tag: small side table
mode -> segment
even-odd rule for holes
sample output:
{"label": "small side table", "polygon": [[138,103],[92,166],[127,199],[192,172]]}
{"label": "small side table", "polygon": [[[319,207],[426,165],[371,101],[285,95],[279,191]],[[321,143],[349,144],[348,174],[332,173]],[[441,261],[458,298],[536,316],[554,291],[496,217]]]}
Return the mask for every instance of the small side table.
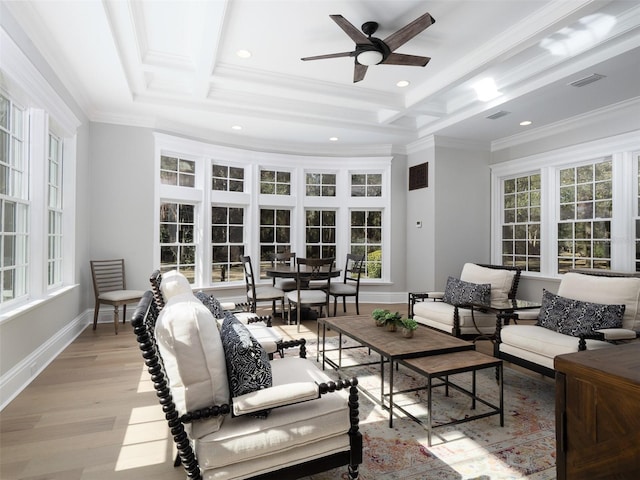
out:
{"label": "small side table", "polygon": [[422,302],[428,299],[432,299],[434,301],[443,299],[444,292],[408,292],[408,310],[407,317],[413,317],[414,313],[413,308],[416,302]]}

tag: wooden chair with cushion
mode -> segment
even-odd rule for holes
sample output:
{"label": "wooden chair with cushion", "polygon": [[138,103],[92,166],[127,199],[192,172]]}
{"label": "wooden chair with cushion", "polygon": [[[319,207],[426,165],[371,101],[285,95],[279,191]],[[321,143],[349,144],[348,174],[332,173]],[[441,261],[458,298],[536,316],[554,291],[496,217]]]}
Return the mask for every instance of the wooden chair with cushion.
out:
{"label": "wooden chair with cushion", "polygon": [[125,269],[124,259],[116,259],[112,260],[94,260],[90,261],[95,298],[93,329],[96,330],[100,305],[103,304],[114,306],[114,322],[115,334],[118,334],[119,312],[119,307],[123,306],[123,324],[126,318],[126,308],[127,304],[137,303],[141,298],[144,292],[140,290],[128,290],[126,286]]}
{"label": "wooden chair with cushion", "polygon": [[250,306],[251,312],[255,313],[257,310],[257,303],[268,301],[272,303],[272,315],[275,315],[275,304],[278,299],[281,303],[282,312],[284,309],[284,301],[285,291],[270,285],[264,285],[256,286],[254,272],[250,256],[242,256],[241,258],[244,268],[244,274],[246,285],[247,300]]}
{"label": "wooden chair with cushion", "polygon": [[[272,260],[272,267],[283,266],[295,267],[296,254],[293,252],[288,252],[275,253]],[[295,279],[279,278],[273,277],[273,286],[280,289],[285,293],[296,289],[297,285]]]}
{"label": "wooden chair with cushion", "polygon": [[334,297],[334,316],[336,316],[337,310],[337,303],[338,297],[342,297],[343,301],[343,312],[346,313],[346,297],[355,297],[356,313],[359,316],[359,290],[361,274],[365,257],[364,255],[358,255],[349,253],[346,258],[346,263],[342,282],[333,282],[330,287],[329,294]]}
{"label": "wooden chair with cushion", "polygon": [[[302,306],[318,306],[322,315],[322,308],[326,307],[326,316],[329,317],[329,291],[331,287],[331,276],[335,257],[318,259],[314,258],[296,258],[297,270],[297,274],[296,278],[297,286],[296,290],[287,293],[286,296],[288,300],[289,318],[292,318],[291,311],[294,304],[296,307],[296,316],[297,330],[300,331],[300,318]],[[320,283],[326,282],[326,289],[312,288],[307,287],[314,282]]]}

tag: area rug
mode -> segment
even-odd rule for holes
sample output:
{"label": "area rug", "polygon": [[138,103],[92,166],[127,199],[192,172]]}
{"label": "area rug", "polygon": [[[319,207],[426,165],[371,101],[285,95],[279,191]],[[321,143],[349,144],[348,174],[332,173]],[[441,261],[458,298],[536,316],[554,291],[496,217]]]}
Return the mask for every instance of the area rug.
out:
{"label": "area rug", "polygon": [[[360,430],[363,435],[363,463],[360,467],[360,480],[419,480],[428,479],[451,480],[483,480],[514,479],[549,480],[556,478],[555,455],[554,384],[505,367],[504,372],[504,427],[500,427],[498,415],[433,430],[432,446],[428,447],[426,429],[401,413],[394,416],[393,429],[388,426],[388,413],[361,392],[360,396]],[[447,397],[443,386],[433,390],[433,414],[435,424],[476,414],[486,407],[479,404],[472,411],[470,398],[451,388]],[[380,394],[379,364],[342,369],[342,377],[356,376],[361,386],[378,398]],[[494,368],[477,372],[477,392],[494,405],[498,403],[499,395]],[[412,414],[422,418],[426,416],[426,390],[399,395],[394,398]],[[396,390],[404,390],[424,386],[426,379],[401,366],[394,374]],[[379,355],[360,348],[343,351],[342,366],[379,360]],[[307,480],[331,480],[349,478],[345,467],[309,477]],[[468,389],[471,384],[471,372],[450,377],[456,383]],[[308,358],[316,359],[316,341],[308,341]],[[337,336],[327,341],[327,349],[337,348]],[[338,373],[327,366],[326,371],[332,378],[338,378]],[[343,339],[343,347],[357,345],[349,339]],[[337,352],[331,352],[332,356],[337,360]]]}

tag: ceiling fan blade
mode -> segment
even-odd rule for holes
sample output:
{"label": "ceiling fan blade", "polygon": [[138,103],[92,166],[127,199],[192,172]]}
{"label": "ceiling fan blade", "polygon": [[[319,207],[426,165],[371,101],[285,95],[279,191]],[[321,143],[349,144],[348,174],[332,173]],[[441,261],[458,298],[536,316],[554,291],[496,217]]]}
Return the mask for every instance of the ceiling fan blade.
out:
{"label": "ceiling fan blade", "polygon": [[364,79],[368,67],[366,65],[362,65],[356,62],[354,64],[354,78],[353,82],[356,83]]}
{"label": "ceiling fan blade", "polygon": [[432,58],[427,57],[404,54],[395,53],[391,53],[381,64],[395,65],[412,66],[420,66],[424,67],[430,60]]}
{"label": "ceiling fan blade", "polygon": [[424,30],[435,22],[435,19],[428,13],[426,13],[383,40],[392,52]]}
{"label": "ceiling fan blade", "polygon": [[329,54],[315,56],[300,58],[304,61],[313,60],[328,59],[332,58],[347,57],[352,56],[355,54],[355,50],[351,52],[345,52]]}
{"label": "ceiling fan blade", "polygon": [[357,44],[372,44],[368,37],[352,24],[341,15],[330,15],[330,17],[334,22],[338,24],[343,31]]}

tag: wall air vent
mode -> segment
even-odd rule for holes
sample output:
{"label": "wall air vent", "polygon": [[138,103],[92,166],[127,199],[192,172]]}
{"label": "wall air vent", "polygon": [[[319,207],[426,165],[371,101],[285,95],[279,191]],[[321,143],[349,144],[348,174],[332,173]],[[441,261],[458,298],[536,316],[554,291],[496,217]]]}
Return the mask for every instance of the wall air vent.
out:
{"label": "wall air vent", "polygon": [[500,110],[486,117],[488,119],[494,120],[509,114],[511,112]]}
{"label": "wall air vent", "polygon": [[574,81],[567,84],[569,86],[578,87],[582,87],[589,84],[597,81],[601,79],[607,77],[604,75],[594,73],[583,78]]}

